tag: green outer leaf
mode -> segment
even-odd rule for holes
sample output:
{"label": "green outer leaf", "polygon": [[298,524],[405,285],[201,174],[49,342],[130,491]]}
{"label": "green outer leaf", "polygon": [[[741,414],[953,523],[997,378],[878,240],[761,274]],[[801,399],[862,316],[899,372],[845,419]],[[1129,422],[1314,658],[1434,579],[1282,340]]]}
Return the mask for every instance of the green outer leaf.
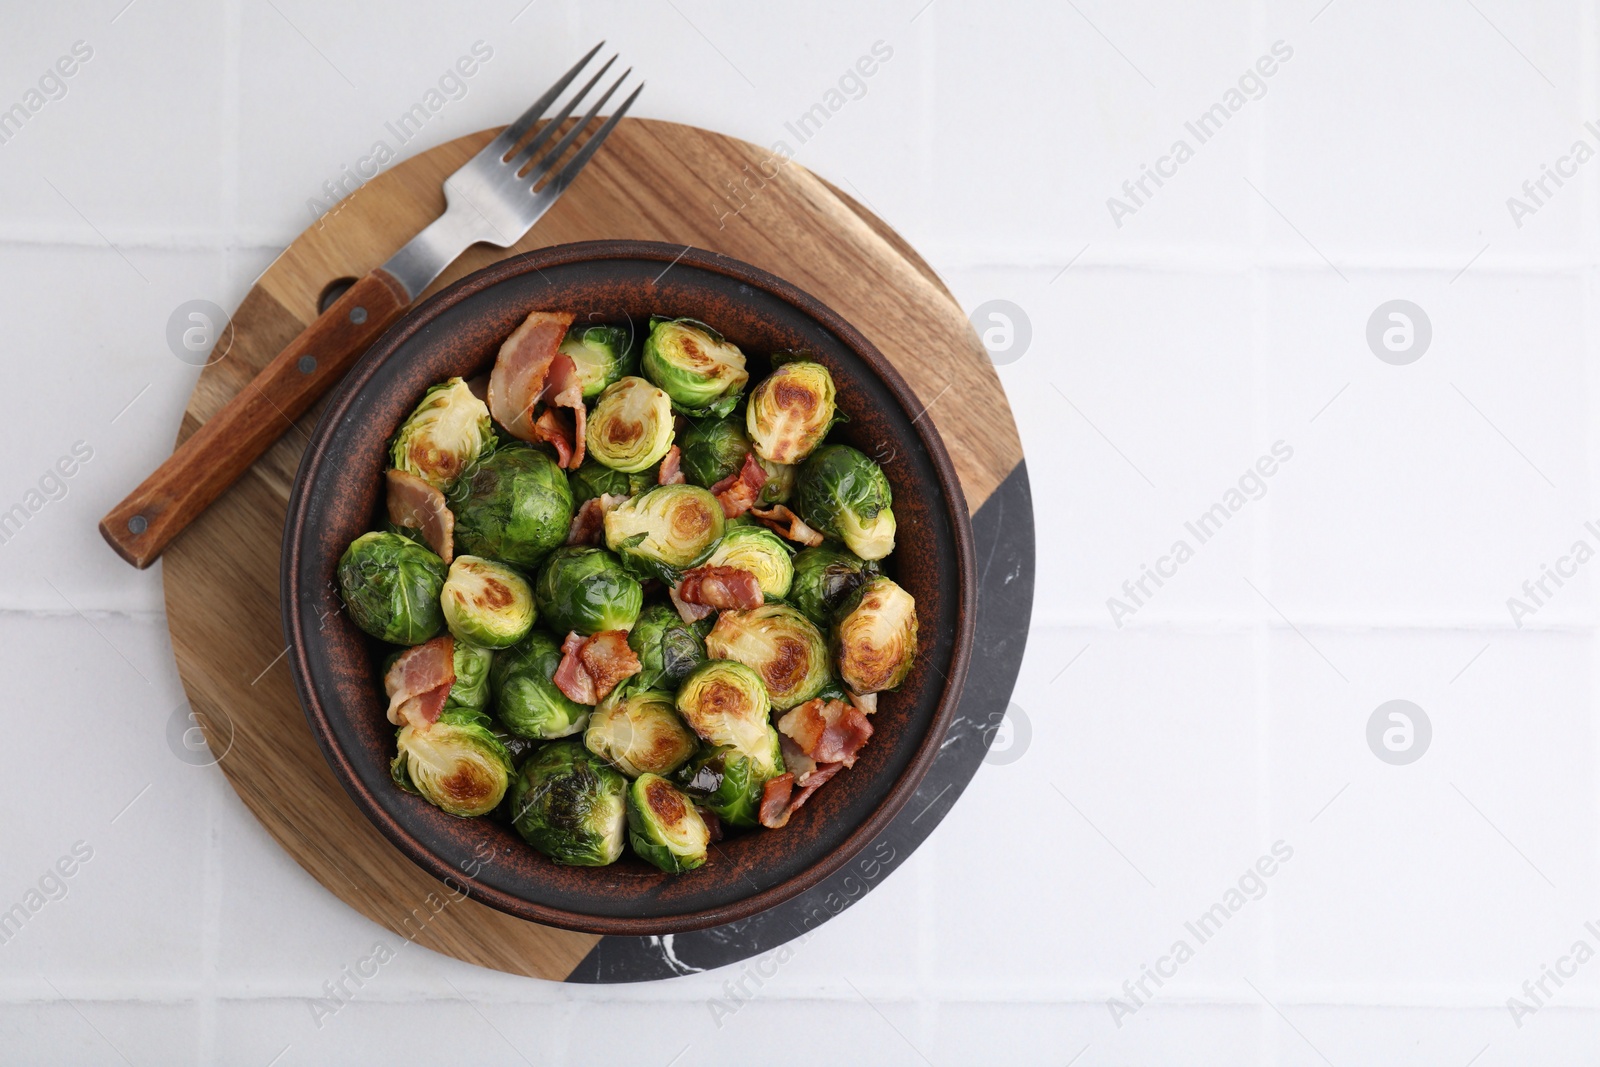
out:
{"label": "green outer leaf", "polygon": [[438,598],[447,573],[443,561],[428,549],[400,535],[375,530],[357,537],[344,552],[336,569],[341,595],[353,622],[366,633],[393,644],[418,645],[438,635],[445,626]]}
{"label": "green outer leaf", "polygon": [[536,628],[518,645],[496,653],[490,676],[496,715],[510,733],[532,740],[544,740],[569,736],[582,730],[587,724],[590,708],[571,700],[556,687],[552,679],[562,657],[559,644],[546,632]]}
{"label": "green outer leaf", "polygon": [[630,630],[643,605],[643,591],[638,581],[625,570],[620,560],[609,551],[597,547],[573,545],[556,549],[545,562],[534,585],[534,592],[541,616],[552,630],[563,634],[574,631],[587,635],[609,630]]}
{"label": "green outer leaf", "polygon": [[455,516],[455,545],[457,552],[495,559],[523,568],[536,567],[551,550],[565,543],[574,510],[571,490],[565,473],[548,453],[519,443],[499,449],[458,482],[448,497]]}
{"label": "green outer leaf", "polygon": [[560,741],[548,744],[528,759],[513,778],[510,793],[510,811],[514,827],[525,841],[557,863],[566,865],[601,866],[614,862],[622,854],[626,830],[626,801],[627,779],[575,741]]}

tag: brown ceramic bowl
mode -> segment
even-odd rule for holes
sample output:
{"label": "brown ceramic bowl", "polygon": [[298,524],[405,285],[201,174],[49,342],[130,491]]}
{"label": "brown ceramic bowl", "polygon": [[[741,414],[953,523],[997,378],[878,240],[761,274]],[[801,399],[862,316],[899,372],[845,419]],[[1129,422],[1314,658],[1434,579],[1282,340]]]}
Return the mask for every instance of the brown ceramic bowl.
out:
{"label": "brown ceramic bowl", "polygon": [[[282,602],[290,664],[311,726],[339,780],[375,825],[414,862],[492,906],[535,922],[601,934],[654,935],[704,928],[742,919],[791,898],[835,872],[881,832],[914,791],[934,759],[958,701],[969,658],[976,607],[972,537],[963,493],[941,439],[903,379],[862,334],[810,295],[755,267],[706,251],[646,242],[601,241],[553,247],[514,257],[463,279],[411,311],[383,337],[335,391],[304,455],[290,502],[283,547]],[[397,788],[388,775],[396,731],[387,721],[379,668],[384,649],[357,629],[343,612],[334,581],[335,565],[348,542],[377,523],[388,439],[430,385],[455,374],[470,377],[489,368],[503,339],[535,309],[573,311],[581,321],[645,323],[652,313],[695,317],[715,326],[754,358],[778,350],[805,350],[828,366],[837,384],[839,406],[850,418],[831,435],[879,458],[892,486],[899,537],[887,571],[917,599],[922,647],[913,672],[900,691],[881,696],[873,737],[856,764],[821,788],[783,830],[747,832],[717,844],[706,866],[675,878],[630,855],[606,868],[563,868],[528,846],[502,820],[458,820]],[[765,369],[752,358],[752,381]]]}

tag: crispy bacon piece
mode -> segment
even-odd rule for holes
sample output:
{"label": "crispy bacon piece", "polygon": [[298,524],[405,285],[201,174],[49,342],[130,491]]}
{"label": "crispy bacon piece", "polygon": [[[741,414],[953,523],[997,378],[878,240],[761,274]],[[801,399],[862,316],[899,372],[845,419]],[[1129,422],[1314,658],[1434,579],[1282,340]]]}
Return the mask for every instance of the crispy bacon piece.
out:
{"label": "crispy bacon piece", "polygon": [[558,466],[569,468],[574,454],[573,437],[573,429],[566,419],[553,408],[546,408],[533,425],[531,441],[551,444],[557,452]]}
{"label": "crispy bacon piece", "polygon": [[422,729],[437,721],[455,679],[453,639],[447,634],[402,652],[386,673],[384,679],[385,690],[389,697],[388,720],[395,725],[409,725]]}
{"label": "crispy bacon piece", "polygon": [[865,714],[869,716],[875,713],[877,709],[878,696],[876,692],[863,696],[857,694],[850,690],[846,690],[851,702]]}
{"label": "crispy bacon piece", "polygon": [[576,469],[585,458],[586,417],[587,413],[582,394],[582,381],[570,356],[558,352],[551,361],[544,388],[538,398],[547,404],[546,415],[556,408],[566,408],[571,411],[572,427],[570,442],[570,457],[561,464],[569,469]]}
{"label": "crispy bacon piece", "polygon": [[691,604],[705,605],[718,610],[734,608],[747,610],[763,605],[763,594],[758,580],[754,574],[736,567],[708,565],[692,569],[683,574],[675,590],[675,599]]}
{"label": "crispy bacon piece", "polygon": [[558,348],[574,318],[570,313],[534,311],[502,344],[490,375],[487,391],[487,402],[493,417],[515,437],[524,441],[534,442],[533,408],[544,391],[547,377]]}
{"label": "crispy bacon piece", "polygon": [[781,717],[776,724],[780,734],[789,738],[808,756],[818,764],[841,763],[847,767],[853,765],[859,751],[874,732],[871,724],[859,708],[844,701],[815,698],[790,710]]}
{"label": "crispy bacon piece", "polygon": [[389,520],[399,526],[419,529],[430,547],[446,564],[453,560],[453,533],[454,519],[440,490],[419,477],[397,469],[389,469],[386,474],[386,504]]}
{"label": "crispy bacon piece", "polygon": [[814,792],[829,780],[843,765],[839,763],[821,764],[809,775],[806,784],[798,793],[794,792],[795,781],[794,774],[787,772],[765,783],[759,811],[759,822],[765,827],[775,829],[785,826],[792,814],[802,806]]}
{"label": "crispy bacon piece", "polygon": [[623,680],[641,671],[642,665],[637,655],[627,643],[628,633],[624,629],[600,632],[588,638],[581,647],[579,655],[583,668],[592,677],[597,698],[603,700]]}
{"label": "crispy bacon piece", "polygon": [[598,545],[603,543],[603,523],[605,514],[628,499],[624,494],[605,494],[585,501],[576,512],[570,526],[566,545]]}
{"label": "crispy bacon piece", "polygon": [[668,589],[669,598],[685,623],[693,624],[715,613],[716,609],[708,605],[687,602],[679,596],[679,587],[675,585]]}
{"label": "crispy bacon piece", "polygon": [[750,510],[757,501],[760,492],[768,480],[766,472],[761,466],[753,452],[748,452],[740,471],[716,483],[710,488],[722,506],[725,518],[735,518]]}
{"label": "crispy bacon piece", "polygon": [[750,513],[784,538],[812,547],[822,544],[824,539],[822,534],[808,526],[788,507],[780,504],[767,509],[752,509]]}
{"label": "crispy bacon piece", "polygon": [[803,786],[811,774],[816,771],[818,764],[809,756],[789,737],[780,733],[780,748],[785,768],[795,775],[796,783]]}
{"label": "crispy bacon piece", "polygon": [[574,631],[569,633],[562,646],[563,657],[553,676],[554,683],[570,699],[580,704],[596,705],[612,691],[618,683],[642,670],[637,656],[628,645],[626,631],[603,631],[587,638]]}
{"label": "crispy bacon piece", "polygon": [[673,445],[662,459],[660,464],[658,476],[658,484],[684,484],[686,479],[680,468],[681,462],[681,451],[678,445]]}

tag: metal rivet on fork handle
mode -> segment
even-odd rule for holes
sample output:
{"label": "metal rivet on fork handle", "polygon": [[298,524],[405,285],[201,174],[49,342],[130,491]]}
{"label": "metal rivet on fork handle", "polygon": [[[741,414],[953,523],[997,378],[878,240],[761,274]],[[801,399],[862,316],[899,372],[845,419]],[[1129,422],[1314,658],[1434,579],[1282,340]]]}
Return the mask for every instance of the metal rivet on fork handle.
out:
{"label": "metal rivet on fork handle", "polygon": [[367,310],[363,307],[355,307],[349,314],[349,320],[354,324],[362,324],[368,319]]}
{"label": "metal rivet on fork handle", "polygon": [[130,532],[136,535],[143,534],[148,528],[148,523],[145,517],[141,515],[135,515],[128,520],[127,527]]}
{"label": "metal rivet on fork handle", "polygon": [[301,357],[297,362],[297,368],[300,373],[308,375],[315,371],[317,364],[316,357],[309,355]]}

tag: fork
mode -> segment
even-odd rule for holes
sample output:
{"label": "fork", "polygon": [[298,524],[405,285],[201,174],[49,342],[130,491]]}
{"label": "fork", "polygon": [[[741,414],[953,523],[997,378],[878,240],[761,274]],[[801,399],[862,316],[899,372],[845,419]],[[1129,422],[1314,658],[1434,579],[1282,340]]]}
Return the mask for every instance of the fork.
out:
{"label": "fork", "polygon": [[618,76],[557,141],[549,145],[616,62],[616,54],[606,61],[535,134],[534,127],[604,46],[602,40],[523,113],[443,183],[447,210],[381,265],[355,282],[127,497],[103,517],[98,528],[114,550],[135,567],[146,568],[179,533],[223,493],[324,393],[339,381],[355,362],[457,257],[476,242],[509,248],[524,236],[583,169],[643,90],[640,83],[580,146],[577,140],[631,74],[632,67]]}

